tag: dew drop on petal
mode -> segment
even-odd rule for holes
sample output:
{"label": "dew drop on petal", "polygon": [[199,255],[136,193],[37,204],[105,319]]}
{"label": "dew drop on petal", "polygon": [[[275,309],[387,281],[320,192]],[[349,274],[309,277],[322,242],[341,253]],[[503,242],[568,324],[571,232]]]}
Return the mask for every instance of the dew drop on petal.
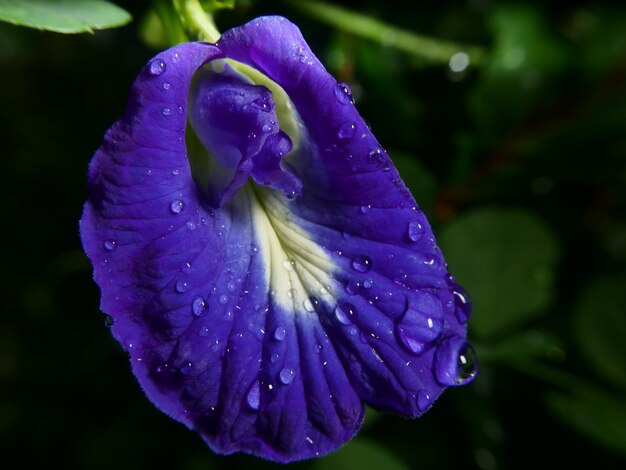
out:
{"label": "dew drop on petal", "polygon": [[247,395],[247,403],[249,407],[253,410],[258,410],[260,402],[260,386],[257,380],[252,386],[249,391]]}
{"label": "dew drop on petal", "polygon": [[171,115],[171,109],[167,107],[166,107],[162,109],[162,113],[164,116],[168,116]]}
{"label": "dew drop on petal", "polygon": [[113,251],[116,247],[117,245],[115,241],[111,240],[105,240],[103,243],[104,249],[108,251]]}
{"label": "dew drop on petal", "polygon": [[369,212],[371,208],[371,206],[369,205],[362,205],[360,208],[360,212],[363,214],[365,214]]}
{"label": "dew drop on petal", "polygon": [[337,98],[340,103],[345,104],[354,103],[354,101],[350,87],[345,83],[341,82],[337,82],[335,89],[335,94]]}
{"label": "dew drop on petal", "polygon": [[270,359],[271,363],[276,363],[280,359],[280,355],[277,353],[273,353]]}
{"label": "dew drop on petal", "polygon": [[156,59],[151,62],[151,63],[149,67],[149,71],[150,75],[155,76],[161,75],[165,70],[166,66],[165,62],[161,59]]}
{"label": "dew drop on petal", "polygon": [[282,369],[281,370],[279,374],[279,378],[282,383],[286,385],[290,383],[294,380],[295,376],[295,373],[293,369],[286,367]]}
{"label": "dew drop on petal", "polygon": [[466,324],[468,320],[472,310],[472,304],[469,296],[461,286],[455,285],[452,290],[452,293],[454,297],[454,302],[456,307],[455,312],[457,319],[461,324]]}
{"label": "dew drop on petal", "polygon": [[170,209],[172,213],[177,214],[178,214],[183,210],[184,206],[184,202],[179,199],[175,199],[170,205]]}
{"label": "dew drop on petal", "polygon": [[308,298],[303,301],[303,305],[304,309],[308,312],[314,312],[315,310],[312,301]]}
{"label": "dew drop on petal", "polygon": [[408,237],[412,242],[416,242],[420,240],[424,233],[424,228],[422,224],[416,221],[411,221],[408,225]]}
{"label": "dew drop on petal", "polygon": [[193,367],[192,362],[189,361],[185,363],[180,367],[180,372],[184,375],[188,375],[192,373]]}
{"label": "dew drop on petal", "polygon": [[355,278],[351,278],[346,285],[346,292],[351,295],[356,295],[359,291],[361,286],[361,282],[357,279]]}
{"label": "dew drop on petal", "polygon": [[285,339],[287,334],[287,332],[286,328],[282,327],[278,326],[280,327],[277,327],[274,333],[274,337],[277,341],[281,341]]}
{"label": "dew drop on petal", "polygon": [[176,283],[175,288],[176,292],[181,293],[182,293],[186,292],[189,288],[189,284],[185,281],[181,280],[178,280]]}
{"label": "dew drop on petal", "polygon": [[357,271],[363,273],[369,272],[372,266],[372,262],[370,258],[364,255],[357,255],[352,262],[352,267]]}
{"label": "dew drop on petal", "polygon": [[192,302],[192,311],[195,316],[200,316],[204,311],[206,307],[206,303],[202,297],[196,297]]}
{"label": "dew drop on petal", "polygon": [[223,305],[227,303],[228,301],[228,296],[224,294],[223,294],[221,295],[220,295],[218,300],[221,305]]}
{"label": "dew drop on petal", "polygon": [[471,345],[462,337],[458,336],[454,336],[446,339],[439,344],[435,353],[434,371],[437,381],[443,385],[453,386],[458,385],[462,385],[471,381],[476,376],[477,367],[475,353]]}
{"label": "dew drop on petal", "polygon": [[166,89],[166,91],[170,89],[171,85],[170,83],[166,81],[167,82],[163,82],[162,86],[165,91]]}
{"label": "dew drop on petal", "polygon": [[334,311],[335,315],[335,316],[340,323],[344,325],[351,325],[352,323],[349,317],[348,311],[346,311],[350,309],[345,306],[343,306],[337,305]]}
{"label": "dew drop on petal", "polygon": [[365,279],[363,282],[363,286],[365,289],[369,289],[374,285],[374,281],[371,279]]}
{"label": "dew drop on petal", "polygon": [[417,405],[419,410],[423,412],[427,410],[432,403],[432,401],[431,396],[424,390],[422,390],[418,392],[417,397]]}
{"label": "dew drop on petal", "polygon": [[347,121],[340,126],[337,131],[337,138],[341,140],[346,140],[351,139],[355,136],[356,132],[356,125],[354,121]]}

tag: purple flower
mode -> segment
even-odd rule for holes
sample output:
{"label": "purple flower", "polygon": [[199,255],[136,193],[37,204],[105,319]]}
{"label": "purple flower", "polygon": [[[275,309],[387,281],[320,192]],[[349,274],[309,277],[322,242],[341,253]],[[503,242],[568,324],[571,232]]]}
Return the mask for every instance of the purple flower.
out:
{"label": "purple flower", "polygon": [[[349,88],[329,75],[308,47],[297,28],[282,17],[263,17],[225,33],[217,44],[185,43],[157,55],[140,73],[132,87],[127,112],[109,129],[89,168],[89,196],[81,222],[81,237],[102,293],[101,309],[113,318],[112,333],[129,353],[133,371],[150,400],[164,412],[198,432],[217,453],[242,451],[282,463],[327,454],[354,436],[363,421],[364,403],[411,417],[423,415],[446,387],[468,383],[475,374],[473,352],[466,340],[466,323],[471,309],[467,296],[450,275],[428,223],[389,159],[354,107]],[[235,70],[235,63],[246,64],[261,72],[247,76]]]}

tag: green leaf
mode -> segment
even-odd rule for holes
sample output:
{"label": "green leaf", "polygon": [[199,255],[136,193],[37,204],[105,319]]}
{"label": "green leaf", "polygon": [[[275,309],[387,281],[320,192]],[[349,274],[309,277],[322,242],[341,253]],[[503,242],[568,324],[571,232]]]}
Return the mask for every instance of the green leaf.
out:
{"label": "green leaf", "polygon": [[96,29],[104,29],[121,26],[129,23],[132,19],[131,15],[123,9],[104,0],[1,0],[0,5],[0,20],[8,22],[19,26],[23,26],[62,33],[72,33],[91,32]]}
{"label": "green leaf", "polygon": [[554,393],[547,396],[547,405],[560,419],[584,435],[605,447],[626,456],[626,406],[623,401],[604,392],[597,391],[591,395],[587,394],[583,396]]}
{"label": "green leaf", "polygon": [[474,304],[474,312],[469,325],[478,336],[486,338],[502,332],[545,312],[552,296],[554,270],[559,251],[557,242],[551,230],[539,219],[531,213],[521,210],[508,210],[500,208],[481,208],[460,217],[446,227],[440,239],[442,249],[450,266],[459,283],[466,288]]}
{"label": "green leaf", "polygon": [[363,437],[358,437],[349,442],[348,444],[338,451],[326,457],[316,461],[313,466],[313,470],[342,470],[350,468],[357,468],[360,470],[408,470],[410,467],[400,460],[391,452],[374,441]]}
{"label": "green leaf", "polygon": [[626,387],[626,348],[623,343],[626,336],[626,314],[621,294],[626,292],[626,277],[598,279],[584,288],[574,309],[574,336],[583,356],[598,373],[615,384]]}

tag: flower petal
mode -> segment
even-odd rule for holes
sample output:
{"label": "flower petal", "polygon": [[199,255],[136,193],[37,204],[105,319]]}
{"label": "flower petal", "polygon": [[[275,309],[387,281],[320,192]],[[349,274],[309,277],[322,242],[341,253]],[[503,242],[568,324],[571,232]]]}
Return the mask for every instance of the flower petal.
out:
{"label": "flower petal", "polygon": [[[216,46],[201,43],[180,45],[157,56],[142,71],[133,86],[127,114],[110,129],[89,168],[90,195],[81,222],[82,243],[94,265],[94,276],[102,291],[102,309],[113,318],[112,334],[129,350],[133,370],[148,397],[163,411],[199,432],[214,450],[223,454],[241,451],[282,462],[314,457],[336,449],[355,434],[363,420],[363,401],[411,416],[423,414],[446,386],[468,382],[474,375],[471,348],[465,340],[465,324],[470,309],[463,291],[453,282],[427,222],[389,160],[353,106],[347,87],[336,82],[316,59],[294,25],[281,18],[267,17],[227,32]],[[205,62],[225,56],[252,65],[282,86],[292,100],[303,126],[297,149],[282,159],[291,147],[285,130],[275,129],[255,151],[254,158],[231,161],[228,153],[221,163],[231,170],[229,184],[218,188],[212,201],[192,178],[186,143],[189,92],[193,75]],[[292,201],[290,188],[301,195]],[[250,175],[257,184],[244,184]]]}
{"label": "flower petal", "polygon": [[[319,302],[316,310],[359,395],[372,405],[412,416],[422,415],[447,385],[457,384],[457,380],[436,380],[457,367],[464,350],[468,307],[455,293],[462,292],[449,274],[428,222],[400,178],[391,161],[356,110],[348,86],[337,82],[314,56],[295,25],[280,17],[264,17],[225,33],[217,45],[229,57],[254,67],[278,83],[291,99],[308,134],[298,151],[285,159],[295,167],[303,182],[303,195],[282,211],[324,252],[332,254],[331,302]],[[458,384],[467,382],[474,375],[473,371],[459,379]],[[436,352],[444,346],[447,352],[435,360]],[[437,368],[447,368],[445,372],[437,372]]]}

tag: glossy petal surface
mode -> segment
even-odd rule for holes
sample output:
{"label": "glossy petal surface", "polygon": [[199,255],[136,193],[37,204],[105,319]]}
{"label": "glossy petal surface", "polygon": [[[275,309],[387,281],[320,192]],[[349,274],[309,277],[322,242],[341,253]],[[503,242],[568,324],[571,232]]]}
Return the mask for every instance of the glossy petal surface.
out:
{"label": "glossy petal surface", "polygon": [[[89,169],[90,196],[81,221],[81,236],[102,292],[102,309],[114,319],[113,334],[129,350],[134,372],[149,398],[162,410],[200,433],[213,449],[223,454],[241,451],[284,462],[322,455],[337,448],[355,434],[363,419],[363,402],[414,417],[424,413],[447,385],[465,383],[474,376],[472,352],[465,340],[465,323],[470,310],[463,293],[450,277],[427,220],[403,184],[388,157],[358,115],[346,86],[335,81],[313,55],[295,26],[282,18],[266,17],[225,33],[216,46],[194,43],[180,45],[155,57],[134,82],[127,114],[109,130]],[[203,104],[188,99],[193,76],[204,63],[224,56],[251,65],[279,84],[291,99],[302,126],[298,149],[285,156],[291,148],[289,136],[277,127],[255,145],[238,140],[251,128],[269,124],[248,105],[266,95],[267,89],[254,84],[244,90],[226,80],[224,86],[207,85],[206,125],[194,121],[195,131],[228,177],[222,182],[210,179],[206,188],[193,179],[186,145],[187,117]],[[245,98],[232,107],[239,113],[228,117],[222,96],[212,95],[217,88],[228,95],[233,88]]]}

